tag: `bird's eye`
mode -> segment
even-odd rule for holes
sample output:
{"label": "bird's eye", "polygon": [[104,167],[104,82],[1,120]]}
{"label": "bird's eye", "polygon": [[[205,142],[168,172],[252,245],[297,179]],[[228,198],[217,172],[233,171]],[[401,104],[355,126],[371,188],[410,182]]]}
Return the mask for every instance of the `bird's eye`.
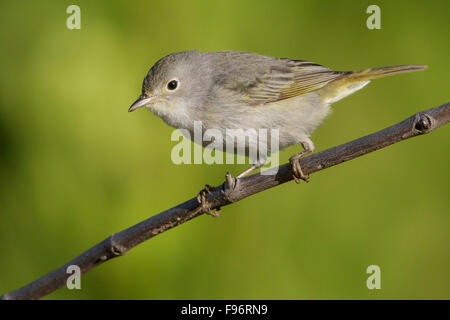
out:
{"label": "bird's eye", "polygon": [[178,81],[176,80],[170,80],[172,81],[168,82],[167,87],[168,90],[174,90],[176,89],[178,85]]}

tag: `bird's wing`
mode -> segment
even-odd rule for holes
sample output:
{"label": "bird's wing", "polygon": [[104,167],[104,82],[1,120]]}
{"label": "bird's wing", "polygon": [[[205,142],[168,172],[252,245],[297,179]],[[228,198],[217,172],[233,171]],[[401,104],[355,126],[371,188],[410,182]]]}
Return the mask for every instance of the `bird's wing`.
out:
{"label": "bird's wing", "polygon": [[321,88],[345,74],[347,72],[337,72],[320,65],[306,61],[285,59],[280,59],[248,53],[231,51],[232,52],[223,52],[223,56],[220,60],[223,64],[222,69],[227,69],[217,81],[220,82],[221,87],[236,95],[242,102],[252,106],[256,106],[278,101],[298,96]]}

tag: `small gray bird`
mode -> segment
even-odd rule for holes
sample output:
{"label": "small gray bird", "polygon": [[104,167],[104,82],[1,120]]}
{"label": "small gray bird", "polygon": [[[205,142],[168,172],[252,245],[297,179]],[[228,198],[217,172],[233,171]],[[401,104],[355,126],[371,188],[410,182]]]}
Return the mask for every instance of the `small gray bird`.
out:
{"label": "small gray bird", "polygon": [[[376,68],[357,71],[334,71],[328,68],[308,61],[269,57],[252,53],[233,51],[211,52],[201,52],[193,50],[171,54],[161,59],[152,67],[143,81],[142,94],[129,109],[130,112],[145,106],[171,126],[180,129],[187,129],[193,138],[194,121],[202,121],[203,130],[218,129],[226,135],[226,129],[279,129],[279,150],[300,143],[305,150],[290,158],[293,177],[298,184],[300,178],[308,182],[308,176],[303,173],[299,163],[301,157],[314,151],[314,145],[309,137],[330,111],[330,105],[364,87],[373,79],[399,73],[422,70],[427,67],[423,65],[405,65]],[[236,177],[240,178],[261,167],[265,163],[266,157],[251,159],[253,165]],[[266,146],[262,154],[272,152],[270,140],[266,139]],[[260,147],[247,142],[245,151],[252,147],[256,148]]]}

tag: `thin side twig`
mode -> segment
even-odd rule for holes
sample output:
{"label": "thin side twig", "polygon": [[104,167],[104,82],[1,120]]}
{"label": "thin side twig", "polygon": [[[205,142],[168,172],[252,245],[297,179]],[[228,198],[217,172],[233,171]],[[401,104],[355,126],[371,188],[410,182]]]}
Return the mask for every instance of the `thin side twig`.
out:
{"label": "thin side twig", "polygon": [[[163,232],[208,212],[241,200],[249,196],[292,180],[290,164],[285,164],[279,167],[276,175],[263,175],[257,174],[241,179],[234,189],[229,189],[229,183],[224,183],[206,194],[206,205],[200,205],[196,197],[149,218],[129,228],[112,235],[59,268],[29,284],[17,290],[4,294],[0,299],[38,299],[65,285],[69,275],[66,271],[69,265],[76,265],[80,267],[81,273],[85,273],[97,266],[113,258],[121,256],[137,245]],[[406,139],[430,132],[444,125],[450,121],[450,102],[443,105],[420,112],[399,123],[369,135],[309,156],[301,159],[300,163],[304,174],[310,174],[355,158]]]}

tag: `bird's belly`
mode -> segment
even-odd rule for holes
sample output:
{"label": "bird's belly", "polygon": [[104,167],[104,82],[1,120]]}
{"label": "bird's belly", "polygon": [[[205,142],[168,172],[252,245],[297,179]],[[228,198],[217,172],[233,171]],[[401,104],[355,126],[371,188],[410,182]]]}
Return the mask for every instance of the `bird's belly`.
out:
{"label": "bird's belly", "polygon": [[[221,110],[209,110],[205,115],[202,120],[204,130],[218,130],[224,135],[223,143],[232,143],[234,136],[243,137],[247,138],[246,151],[250,148],[265,149],[268,153],[284,149],[291,145],[298,144],[304,137],[309,137],[316,128],[328,114],[330,109],[328,104],[323,102],[322,99],[313,92],[301,96],[281,101],[260,106],[248,106],[222,107]],[[236,142],[233,143],[238,147]]]}

